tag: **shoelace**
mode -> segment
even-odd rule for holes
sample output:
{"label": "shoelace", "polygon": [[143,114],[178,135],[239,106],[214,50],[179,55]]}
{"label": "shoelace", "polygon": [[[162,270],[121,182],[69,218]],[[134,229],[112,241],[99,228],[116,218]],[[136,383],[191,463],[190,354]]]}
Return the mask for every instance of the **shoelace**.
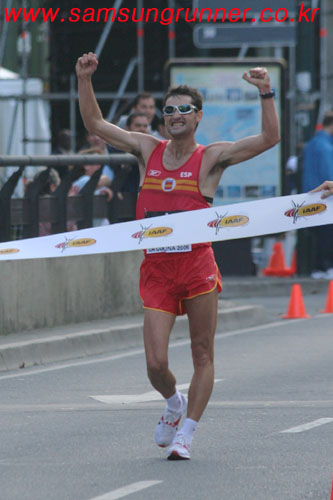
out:
{"label": "shoelace", "polygon": [[169,410],[163,415],[162,420],[162,421],[164,424],[174,426],[174,425],[180,418],[180,414]]}
{"label": "shoelace", "polygon": [[184,447],[185,448],[189,451],[190,447],[190,443],[186,436],[182,434],[178,434],[176,439],[173,443]]}

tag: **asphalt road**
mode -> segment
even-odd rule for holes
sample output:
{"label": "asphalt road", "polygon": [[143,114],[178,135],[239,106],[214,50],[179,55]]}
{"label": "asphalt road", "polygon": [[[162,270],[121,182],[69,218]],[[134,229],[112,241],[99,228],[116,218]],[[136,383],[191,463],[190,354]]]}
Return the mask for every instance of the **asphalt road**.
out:
{"label": "asphalt road", "polygon": [[[146,379],[144,355],[141,349],[130,349],[87,359],[18,371],[0,375],[0,500],[114,500],[127,497],[134,500],[204,499],[221,500],[330,500],[333,468],[332,452],[333,410],[332,360],[333,346],[333,316],[318,314],[317,304],[312,307],[312,319],[287,321],[274,317],[276,311],[285,307],[274,300],[270,325],[216,335],[216,383],[211,401],[196,431],[192,447],[192,459],[187,462],[170,462],[166,460],[166,451],[157,447],[153,440],[153,430],[165,406]],[[171,365],[185,393],[191,376],[192,368],[188,341],[177,341],[170,348]]]}

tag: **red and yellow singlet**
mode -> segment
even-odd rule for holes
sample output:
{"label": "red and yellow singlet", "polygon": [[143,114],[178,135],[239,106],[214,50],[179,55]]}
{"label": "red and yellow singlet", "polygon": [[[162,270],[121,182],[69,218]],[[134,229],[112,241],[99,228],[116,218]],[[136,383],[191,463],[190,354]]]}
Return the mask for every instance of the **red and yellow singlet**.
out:
{"label": "red and yellow singlet", "polygon": [[[143,302],[144,308],[178,314],[185,314],[185,305],[183,301],[211,291],[217,288],[220,293],[222,286],[222,279],[215,261],[211,243],[188,245],[186,250],[166,252],[145,251],[146,257],[141,265],[140,276],[140,292]],[[148,161],[144,181],[137,202],[137,219],[162,215],[169,213],[207,208],[209,204],[200,191],[199,184],[199,176],[205,146],[199,145],[188,160],[180,167],[174,170],[167,170],[163,164],[163,154],[167,145],[168,141],[161,141],[153,151]]]}

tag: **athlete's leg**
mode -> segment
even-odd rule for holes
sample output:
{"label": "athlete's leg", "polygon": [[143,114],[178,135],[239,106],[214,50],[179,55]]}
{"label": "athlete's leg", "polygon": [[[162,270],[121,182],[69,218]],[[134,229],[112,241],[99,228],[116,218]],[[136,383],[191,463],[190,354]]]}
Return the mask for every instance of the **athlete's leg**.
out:
{"label": "athlete's leg", "polygon": [[195,421],[199,420],[209,400],[213,388],[214,380],[214,338],[217,320],[218,296],[218,292],[216,288],[213,291],[185,301],[190,326],[191,344],[194,372],[188,394],[188,408],[187,417]]}
{"label": "athlete's leg", "polygon": [[144,341],[148,376],[154,388],[161,393],[165,399],[170,398],[176,391],[176,380],[168,366],[168,348],[171,331],[175,321],[175,315],[161,311],[157,311],[149,309],[145,309],[144,314]]}

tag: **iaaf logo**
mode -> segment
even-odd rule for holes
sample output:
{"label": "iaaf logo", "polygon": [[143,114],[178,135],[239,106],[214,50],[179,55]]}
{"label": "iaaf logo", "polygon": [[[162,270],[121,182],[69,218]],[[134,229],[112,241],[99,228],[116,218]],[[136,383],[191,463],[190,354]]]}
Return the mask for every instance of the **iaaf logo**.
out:
{"label": "iaaf logo", "polygon": [[84,247],[94,245],[96,242],[96,240],[91,238],[86,238],[74,239],[76,238],[69,239],[65,237],[65,241],[60,243],[55,246],[55,248],[61,249],[63,253],[67,248],[72,247],[76,248],[77,247]]}
{"label": "iaaf logo", "polygon": [[166,236],[172,233],[173,229],[169,227],[158,227],[152,228],[151,226],[147,227],[145,227],[141,225],[141,231],[138,232],[133,234],[132,237],[136,239],[139,239],[139,244],[141,243],[144,238],[153,238]]}
{"label": "iaaf logo", "polygon": [[237,227],[246,225],[249,221],[248,217],[244,215],[235,215],[227,216],[227,211],[225,214],[221,215],[216,212],[217,219],[211,221],[207,224],[208,226],[216,229],[215,234],[217,235],[220,229],[228,227]]}
{"label": "iaaf logo", "polygon": [[0,255],[5,255],[17,253],[21,250],[14,248],[9,248],[5,249],[0,249]]}
{"label": "iaaf logo", "polygon": [[320,203],[316,203],[312,204],[304,205],[305,201],[299,205],[292,200],[293,208],[286,211],[284,215],[288,217],[293,217],[293,223],[295,224],[300,217],[306,217],[318,214],[324,212],[327,208],[326,204]]}

